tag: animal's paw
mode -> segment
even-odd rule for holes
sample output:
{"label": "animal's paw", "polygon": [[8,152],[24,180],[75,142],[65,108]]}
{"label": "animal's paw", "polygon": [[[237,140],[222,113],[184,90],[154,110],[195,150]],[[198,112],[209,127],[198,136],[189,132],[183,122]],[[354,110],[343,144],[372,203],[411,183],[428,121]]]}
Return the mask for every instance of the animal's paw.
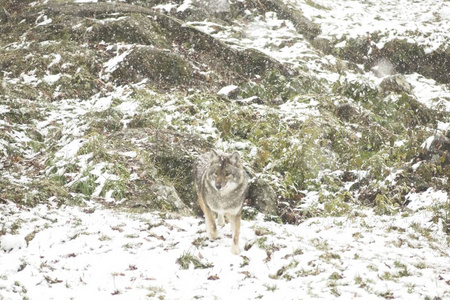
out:
{"label": "animal's paw", "polygon": [[233,243],[231,250],[233,254],[238,255],[240,252],[239,246],[234,244]]}
{"label": "animal's paw", "polygon": [[214,240],[218,238],[218,231],[216,230],[214,231],[209,232],[209,235],[208,233],[210,240]]}

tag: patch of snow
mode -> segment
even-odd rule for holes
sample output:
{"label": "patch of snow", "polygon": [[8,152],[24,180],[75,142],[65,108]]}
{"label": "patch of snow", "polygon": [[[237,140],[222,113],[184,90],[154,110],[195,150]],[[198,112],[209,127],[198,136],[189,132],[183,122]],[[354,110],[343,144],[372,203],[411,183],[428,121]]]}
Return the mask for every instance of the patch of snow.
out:
{"label": "patch of snow", "polygon": [[435,141],[435,137],[434,135],[429,137],[422,143],[421,148],[425,150],[429,150],[431,148],[431,144],[432,146],[434,139]]}
{"label": "patch of snow", "polygon": [[364,37],[371,33],[380,32],[385,33],[380,37],[379,46],[383,46],[384,43],[395,38],[404,39],[424,45],[428,52],[435,50],[441,46],[449,43],[450,19],[450,6],[447,1],[436,1],[432,0],[418,1],[391,1],[387,0],[371,1],[347,0],[348,1],[315,0],[313,5],[307,1],[285,0],[291,5],[300,9],[305,16],[321,26],[322,32],[321,37],[330,39],[334,37],[338,39],[345,37],[354,38],[360,36]]}
{"label": "patch of snow", "polygon": [[119,152],[119,154],[127,157],[134,158],[137,156],[137,152],[135,151],[129,151],[125,152]]}
{"label": "patch of snow", "polygon": [[125,101],[127,102],[123,102],[115,107],[115,109],[123,113],[124,114],[131,116],[135,115],[137,112],[139,107],[139,103],[138,102],[130,101]]}
{"label": "patch of snow", "polygon": [[60,54],[52,54],[54,57],[53,61],[49,64],[47,68],[49,69],[53,66],[60,63],[62,58]]}
{"label": "patch of snow", "polygon": [[446,85],[442,84],[438,84],[435,80],[427,78],[419,74],[415,73],[413,74],[405,75],[405,77],[409,83],[413,86],[413,92],[417,98],[417,100],[429,108],[450,112],[450,90]]}
{"label": "patch of snow", "polygon": [[24,238],[25,237],[16,235],[7,234],[5,235],[0,236],[0,250],[2,250],[5,252],[9,253],[14,250],[15,251],[26,247],[26,243]]}
{"label": "patch of snow", "polygon": [[97,185],[93,193],[92,192],[92,197],[98,197],[102,191],[105,185],[108,180],[112,181],[116,181],[120,179],[117,175],[111,174],[107,171],[103,170],[110,164],[103,162],[100,163],[96,165],[95,165],[93,169],[90,173],[96,176],[97,176],[97,178],[95,182]]}
{"label": "patch of snow", "polygon": [[133,51],[133,49],[129,49],[125,51],[124,51],[120,54],[117,55],[109,60],[105,63],[103,65],[104,68],[106,73],[111,73],[115,71],[118,67],[121,62]]}
{"label": "patch of snow", "polygon": [[52,75],[46,75],[43,77],[43,81],[51,85],[55,84],[61,77],[61,74],[56,74]]}
{"label": "patch of snow", "polygon": [[46,15],[41,15],[36,19],[35,24],[36,22],[36,26],[42,26],[47,25],[52,23],[52,19],[47,17]]}
{"label": "patch of snow", "polygon": [[63,147],[55,153],[55,157],[65,160],[70,160],[70,159],[75,157],[80,148],[86,143],[86,139],[74,139],[73,141]]}
{"label": "patch of snow", "polygon": [[[10,112],[10,107],[6,105],[0,105],[0,114],[4,114]],[[4,121],[2,120],[0,120],[0,121]]]}
{"label": "patch of snow", "polygon": [[112,104],[112,100],[113,100],[111,96],[106,96],[108,97],[100,97],[97,99],[96,99],[95,103],[92,108],[94,110],[92,111],[100,112],[104,111],[110,108]]}
{"label": "patch of snow", "polygon": [[320,112],[318,109],[319,102],[313,99],[306,100],[299,97],[294,100],[290,100],[280,105],[279,108],[281,115],[282,119],[287,123],[292,122],[305,121],[308,117],[313,116],[320,116]]}
{"label": "patch of snow", "polygon": [[24,84],[28,84],[33,86],[37,86],[40,82],[40,81],[34,73],[33,71],[27,73],[30,73],[28,74],[23,73],[19,76],[21,77]]}
{"label": "patch of snow", "polygon": [[177,8],[177,12],[181,12],[185,11],[185,10],[190,8],[193,7],[193,0],[184,0],[182,4]]}
{"label": "patch of snow", "polygon": [[171,3],[167,3],[165,4],[159,4],[155,6],[152,7],[153,9],[168,12],[168,13],[170,12],[178,7],[176,4]]}
{"label": "patch of snow", "polygon": [[449,199],[448,193],[444,191],[436,191],[432,188],[430,188],[424,192],[418,192],[420,193],[412,192],[408,193],[405,197],[406,201],[410,203],[406,207],[415,211],[424,208],[432,207],[434,205],[439,204],[448,203]]}

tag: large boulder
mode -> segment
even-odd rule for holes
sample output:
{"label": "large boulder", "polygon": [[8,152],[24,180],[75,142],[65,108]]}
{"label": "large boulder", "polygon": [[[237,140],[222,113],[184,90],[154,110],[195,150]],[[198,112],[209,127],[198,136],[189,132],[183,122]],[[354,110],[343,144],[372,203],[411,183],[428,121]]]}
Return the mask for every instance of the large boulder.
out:
{"label": "large boulder", "polygon": [[156,207],[165,208],[170,211],[183,212],[187,211],[186,205],[183,203],[174,187],[159,184],[155,184],[150,187],[150,192],[153,194],[154,198],[153,198],[156,203]]}
{"label": "large boulder", "polygon": [[189,64],[183,56],[166,51],[152,48],[152,47],[143,46],[135,49],[129,54],[112,74],[116,78],[120,81],[127,81],[138,82],[146,78],[147,78],[154,82],[161,84],[179,84],[188,82],[192,77],[192,70]]}
{"label": "large boulder", "polygon": [[273,189],[266,181],[261,178],[257,178],[251,182],[249,188],[248,196],[251,201],[252,205],[259,211],[265,214],[274,215],[278,215],[277,196]]}
{"label": "large boulder", "polygon": [[422,151],[421,157],[422,159],[431,160],[432,162],[441,163],[442,165],[446,165],[450,164],[450,138],[447,137],[441,134],[437,134],[429,137],[422,145]]}
{"label": "large boulder", "polygon": [[413,88],[412,86],[406,79],[402,74],[397,74],[385,78],[380,84],[379,86],[383,94],[387,94],[391,93],[391,92],[400,94],[404,93],[409,94],[411,93]]}

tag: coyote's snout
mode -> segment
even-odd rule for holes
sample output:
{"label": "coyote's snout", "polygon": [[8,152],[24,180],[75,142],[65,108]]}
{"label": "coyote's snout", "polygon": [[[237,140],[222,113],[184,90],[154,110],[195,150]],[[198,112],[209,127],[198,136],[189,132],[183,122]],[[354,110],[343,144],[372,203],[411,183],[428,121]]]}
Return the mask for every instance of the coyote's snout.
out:
{"label": "coyote's snout", "polygon": [[211,239],[217,238],[217,230],[214,213],[218,214],[217,222],[219,226],[224,226],[224,215],[230,220],[233,236],[232,253],[239,254],[239,241],[241,214],[243,203],[246,195],[248,183],[248,177],[242,166],[241,160],[239,155],[236,151],[232,154],[219,153],[213,150],[200,156],[196,162],[194,168],[194,185],[197,193],[199,205],[205,216],[205,220],[208,234]]}

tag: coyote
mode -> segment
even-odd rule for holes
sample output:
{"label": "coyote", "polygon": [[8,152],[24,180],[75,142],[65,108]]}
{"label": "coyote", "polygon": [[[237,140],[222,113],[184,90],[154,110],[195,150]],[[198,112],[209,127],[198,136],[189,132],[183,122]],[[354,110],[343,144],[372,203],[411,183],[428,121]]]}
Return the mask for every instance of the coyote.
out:
{"label": "coyote", "polygon": [[224,226],[224,214],[228,218],[231,224],[233,242],[231,250],[233,254],[239,254],[239,241],[241,214],[243,203],[246,195],[248,183],[248,175],[243,169],[239,153],[235,152],[231,154],[220,153],[213,150],[200,156],[194,166],[194,185],[197,193],[199,205],[205,215],[206,229],[210,239],[216,239],[218,235],[214,215],[214,213],[218,213],[217,222],[219,226]]}

